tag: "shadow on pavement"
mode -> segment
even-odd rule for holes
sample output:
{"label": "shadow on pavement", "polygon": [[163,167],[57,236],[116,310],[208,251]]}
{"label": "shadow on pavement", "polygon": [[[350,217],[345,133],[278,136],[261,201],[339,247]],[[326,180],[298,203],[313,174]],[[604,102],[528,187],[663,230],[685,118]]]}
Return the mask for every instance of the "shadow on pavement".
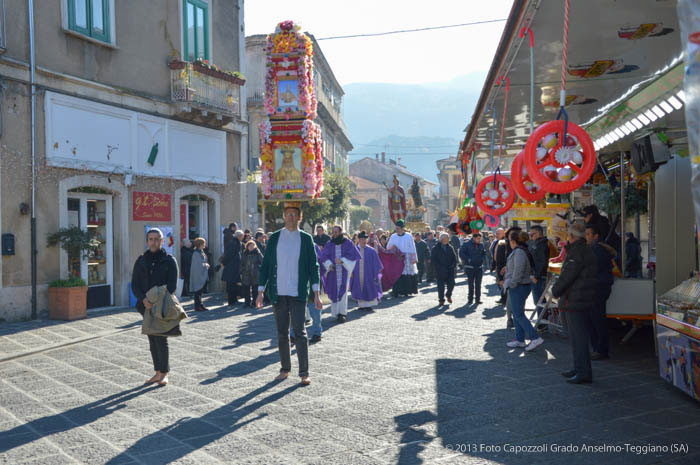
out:
{"label": "shadow on pavement", "polygon": [[[147,458],[143,458],[144,463],[155,464],[175,462],[194,451],[210,444],[234,432],[248,424],[266,417],[267,413],[261,413],[256,416],[243,420],[257,410],[278,400],[299,388],[299,384],[294,385],[249,404],[246,403],[282,382],[272,381],[225,405],[209,412],[198,418],[182,418],[176,422],[138,440],[120,454],[109,461],[107,465],[115,465],[130,461],[133,455],[142,455],[154,450]],[[169,449],[162,457],[152,446],[162,440],[164,433],[175,438],[188,442],[189,446]],[[235,456],[229,458],[235,461]]]}
{"label": "shadow on pavement", "polygon": [[47,416],[30,421],[9,430],[0,433],[0,454],[31,442],[39,438],[34,432],[35,431],[45,437],[88,425],[125,407],[125,402],[158,388],[156,385],[141,385],[107,397],[100,400],[53,415]]}

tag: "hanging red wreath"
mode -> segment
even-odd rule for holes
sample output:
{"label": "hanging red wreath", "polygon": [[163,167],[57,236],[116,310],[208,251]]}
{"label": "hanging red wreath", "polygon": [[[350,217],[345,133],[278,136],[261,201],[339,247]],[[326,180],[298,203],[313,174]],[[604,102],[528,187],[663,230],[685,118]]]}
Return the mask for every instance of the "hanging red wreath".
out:
{"label": "hanging red wreath", "polygon": [[495,216],[500,216],[509,210],[512,206],[515,200],[515,191],[510,179],[500,174],[498,169],[495,174],[485,177],[478,185],[476,189],[475,196],[476,203],[484,213]]}
{"label": "hanging red wreath", "polygon": [[546,192],[561,194],[572,192],[582,186],[590,177],[595,169],[596,161],[596,155],[592,140],[585,130],[573,123],[562,120],[556,120],[545,123],[536,129],[529,138],[525,148],[523,161],[528,173],[533,181]]}
{"label": "hanging red wreath", "polygon": [[520,151],[514,159],[511,168],[511,179],[513,187],[520,198],[529,202],[535,202],[542,199],[546,196],[546,192],[533,182],[523,164],[524,151]]}

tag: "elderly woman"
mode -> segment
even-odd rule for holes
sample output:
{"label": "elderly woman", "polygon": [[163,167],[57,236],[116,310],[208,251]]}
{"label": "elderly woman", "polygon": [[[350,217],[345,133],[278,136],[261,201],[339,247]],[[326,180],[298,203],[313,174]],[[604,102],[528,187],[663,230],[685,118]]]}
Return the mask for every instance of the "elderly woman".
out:
{"label": "elderly woman", "polygon": [[225,282],[228,302],[228,306],[232,307],[238,303],[238,299],[241,293],[241,254],[242,250],[241,242],[244,236],[243,232],[239,230],[235,232],[235,238],[232,244],[222,257],[221,262],[224,267],[221,280]]}
{"label": "elderly woman", "polygon": [[[508,237],[512,251],[507,258],[504,287],[508,289],[510,305],[515,328],[515,340],[507,343],[508,347],[513,348],[524,347],[526,351],[530,351],[541,345],[544,341],[537,333],[525,314],[525,303],[530,293],[534,275],[534,260],[527,247],[529,237],[526,232],[519,230],[512,230]],[[524,343],[526,338],[530,340],[529,344]]]}
{"label": "elderly woman", "polygon": [[192,259],[190,271],[190,292],[194,292],[194,299],[195,311],[205,311],[209,310],[202,304],[201,296],[208,279],[208,272],[210,267],[204,250],[206,246],[206,239],[199,237],[193,240],[194,252],[193,250]]}
{"label": "elderly woman", "polygon": [[442,232],[439,236],[439,243],[434,246],[431,252],[431,263],[434,269],[434,273],[437,279],[438,302],[441,307],[445,304],[445,296],[450,304],[452,302],[452,294],[455,284],[455,280],[457,261],[457,253],[450,243],[450,237],[448,233]]}

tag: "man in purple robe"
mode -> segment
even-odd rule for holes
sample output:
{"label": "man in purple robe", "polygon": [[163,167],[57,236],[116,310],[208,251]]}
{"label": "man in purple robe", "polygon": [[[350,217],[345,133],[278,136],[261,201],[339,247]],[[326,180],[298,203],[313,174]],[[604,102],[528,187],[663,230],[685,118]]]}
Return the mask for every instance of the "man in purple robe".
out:
{"label": "man in purple robe", "polygon": [[325,267],[326,271],[325,283],[324,288],[331,301],[331,315],[337,317],[338,322],[345,322],[347,313],[347,303],[349,283],[349,278],[360,255],[354,244],[348,239],[344,237],[341,226],[334,226],[332,230],[332,238],[323,249],[318,261]]}
{"label": "man in purple robe", "polygon": [[368,235],[365,231],[361,231],[358,236],[359,240],[359,244],[358,251],[360,255],[360,259],[353,272],[351,278],[351,292],[352,296],[358,303],[359,309],[364,310],[371,311],[373,306],[376,306],[381,298],[382,292],[379,276],[383,268],[382,264],[376,251],[371,247],[367,245],[368,241]]}

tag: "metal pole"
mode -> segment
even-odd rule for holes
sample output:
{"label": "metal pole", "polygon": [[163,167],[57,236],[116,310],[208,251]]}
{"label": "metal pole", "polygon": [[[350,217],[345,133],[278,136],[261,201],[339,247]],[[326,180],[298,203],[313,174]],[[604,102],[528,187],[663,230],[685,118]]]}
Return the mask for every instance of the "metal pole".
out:
{"label": "metal pole", "polygon": [[35,53],[34,30],[34,7],[33,0],[28,0],[29,37],[30,53],[30,72],[31,94],[31,198],[31,221],[30,225],[31,243],[31,319],[37,319],[37,242],[36,219],[36,127],[35,122],[36,118],[35,109],[36,88],[35,81]]}
{"label": "metal pole", "polygon": [[490,154],[490,165],[491,163],[490,170],[493,175],[494,169],[494,156],[495,134],[495,130],[496,118],[495,105],[492,108],[492,128]]}
{"label": "metal pole", "polygon": [[620,190],[621,194],[620,199],[620,218],[621,254],[621,265],[623,276],[624,278],[625,258],[625,163],[624,152],[620,152],[620,184],[621,188]]}
{"label": "metal pole", "polygon": [[534,47],[530,47],[530,65],[531,63],[530,70],[530,134],[534,133]]}

